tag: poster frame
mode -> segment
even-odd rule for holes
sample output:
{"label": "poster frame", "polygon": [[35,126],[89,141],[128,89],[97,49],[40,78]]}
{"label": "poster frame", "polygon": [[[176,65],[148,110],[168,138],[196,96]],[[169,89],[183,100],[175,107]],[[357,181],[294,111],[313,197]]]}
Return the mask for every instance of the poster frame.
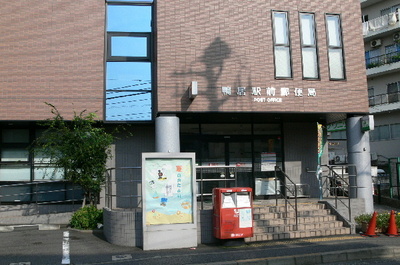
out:
{"label": "poster frame", "polygon": [[[196,176],[195,153],[142,153],[142,205],[143,209],[142,216],[143,238],[143,250],[170,249],[174,248],[195,247],[197,246],[197,208],[196,185]],[[145,183],[147,183],[146,175],[148,162],[154,160],[162,160],[163,158],[167,161],[182,160],[187,160],[191,166],[191,186],[192,210],[192,223],[153,224],[149,225],[146,218],[147,202],[150,198],[151,194],[146,191]]]}

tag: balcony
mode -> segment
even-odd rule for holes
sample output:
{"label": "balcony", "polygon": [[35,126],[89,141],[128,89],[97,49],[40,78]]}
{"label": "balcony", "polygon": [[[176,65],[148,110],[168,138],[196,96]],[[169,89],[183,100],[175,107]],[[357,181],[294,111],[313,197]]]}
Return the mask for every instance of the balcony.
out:
{"label": "balcony", "polygon": [[363,23],[362,25],[364,38],[365,42],[385,35],[392,34],[400,30],[400,27],[399,14],[394,13],[390,13],[380,17],[375,18]]}
{"label": "balcony", "polygon": [[363,8],[373,5],[380,2],[385,1],[386,0],[360,0],[361,6]]}
{"label": "balcony", "polygon": [[367,77],[369,78],[394,72],[399,71],[400,71],[400,51],[396,51],[396,52],[389,53],[378,56],[367,58],[365,60],[367,72]]}
{"label": "balcony", "polygon": [[376,113],[390,111],[400,109],[400,92],[396,92],[394,93],[382,94],[369,97],[369,101],[370,111],[371,114]]}

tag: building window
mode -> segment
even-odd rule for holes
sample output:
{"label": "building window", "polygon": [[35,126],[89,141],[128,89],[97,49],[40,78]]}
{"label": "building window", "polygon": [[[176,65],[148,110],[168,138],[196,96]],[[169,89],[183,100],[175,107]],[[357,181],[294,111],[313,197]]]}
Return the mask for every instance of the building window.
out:
{"label": "building window", "polygon": [[345,79],[345,75],[344,58],[343,49],[342,36],[340,16],[336,15],[328,14],[326,17],[327,33],[328,49],[329,71],[331,80],[341,80]]}
{"label": "building window", "polygon": [[37,153],[30,152],[29,148],[32,144],[33,139],[32,136],[34,135],[38,136],[41,132],[41,130],[20,129],[2,129],[0,132],[1,136],[0,159],[0,181],[16,181],[59,180],[64,178],[63,170],[60,169],[56,170],[56,168],[50,164],[50,160],[49,158]]}
{"label": "building window", "polygon": [[390,138],[390,130],[389,125],[382,125],[380,126],[376,126],[374,130],[373,131],[372,130],[370,135],[371,141],[376,141],[389,140]]}
{"label": "building window", "polygon": [[150,121],[152,118],[152,1],[107,1],[107,60],[106,64],[105,121]]}
{"label": "building window", "polygon": [[274,44],[275,71],[275,78],[292,78],[291,62],[290,39],[289,35],[288,12],[279,12],[275,11],[272,13],[273,17],[273,22]]}
{"label": "building window", "polygon": [[392,103],[399,102],[400,100],[400,82],[395,82],[391,83],[387,84],[387,85],[388,103]]}
{"label": "building window", "polygon": [[375,104],[375,98],[374,91],[374,87],[369,87],[368,90],[368,96],[369,102],[369,106],[374,106]]}
{"label": "building window", "polygon": [[393,124],[390,126],[391,134],[391,139],[396,140],[396,139],[400,139],[400,124]]}
{"label": "building window", "polygon": [[381,10],[381,16],[388,15],[390,14],[398,11],[399,8],[400,10],[400,4],[396,5],[395,5],[391,7],[386,8]]}
{"label": "building window", "polygon": [[319,77],[318,61],[315,28],[315,23],[314,14],[308,13],[301,13],[300,16],[301,40],[302,50],[302,59],[303,79],[318,79]]}
{"label": "building window", "polygon": [[385,57],[386,63],[391,64],[389,63],[394,63],[400,61],[400,44],[396,43],[388,46],[385,46]]}

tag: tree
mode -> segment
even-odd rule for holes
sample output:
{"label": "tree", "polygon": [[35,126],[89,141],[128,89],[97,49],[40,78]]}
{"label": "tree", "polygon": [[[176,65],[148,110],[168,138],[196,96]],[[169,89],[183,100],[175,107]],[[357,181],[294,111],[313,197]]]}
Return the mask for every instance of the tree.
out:
{"label": "tree", "polygon": [[51,119],[49,119],[43,124],[48,128],[36,140],[34,144],[34,152],[50,160],[51,165],[63,170],[65,179],[81,186],[84,192],[84,197],[83,206],[87,201],[92,205],[96,205],[99,199],[99,195],[101,187],[105,180],[106,164],[107,159],[111,156],[111,152],[109,148],[114,139],[113,135],[107,132],[96,119],[96,113],[88,113],[84,110],[78,114],[74,111],[74,118],[70,121],[66,121],[53,104],[45,103],[51,107],[51,113],[55,116]]}

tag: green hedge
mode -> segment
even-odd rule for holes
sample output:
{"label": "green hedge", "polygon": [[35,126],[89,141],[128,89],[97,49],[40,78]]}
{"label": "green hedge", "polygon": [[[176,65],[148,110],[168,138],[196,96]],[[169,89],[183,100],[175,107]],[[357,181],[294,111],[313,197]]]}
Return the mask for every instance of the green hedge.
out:
{"label": "green hedge", "polygon": [[103,222],[103,210],[99,210],[94,206],[85,206],[74,213],[70,221],[70,226],[73,228],[86,230],[91,229],[96,229],[98,224],[102,224]]}

